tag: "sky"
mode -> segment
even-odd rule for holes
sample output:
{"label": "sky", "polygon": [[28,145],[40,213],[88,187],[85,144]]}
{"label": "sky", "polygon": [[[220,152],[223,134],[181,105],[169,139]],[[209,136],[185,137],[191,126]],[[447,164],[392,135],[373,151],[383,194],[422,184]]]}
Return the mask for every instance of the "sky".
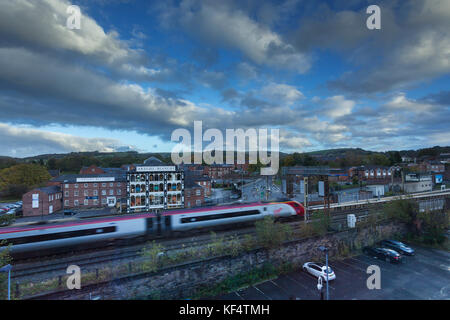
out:
{"label": "sky", "polygon": [[[376,151],[416,149],[438,145],[450,145],[450,0],[373,1],[355,0],[319,1],[296,0],[276,1],[254,0],[200,1],[76,0],[12,0],[0,2],[0,155],[18,157],[77,151],[109,151],[170,152],[177,142],[170,141],[172,133],[179,128],[193,132],[194,121],[202,121],[203,129],[216,128],[225,133],[225,129],[280,129],[280,150],[284,152],[304,152],[334,148],[360,148]],[[380,7],[381,29],[369,30],[366,25],[368,5]],[[70,15],[66,10],[72,4],[81,8],[80,29],[69,29],[66,22]]]}

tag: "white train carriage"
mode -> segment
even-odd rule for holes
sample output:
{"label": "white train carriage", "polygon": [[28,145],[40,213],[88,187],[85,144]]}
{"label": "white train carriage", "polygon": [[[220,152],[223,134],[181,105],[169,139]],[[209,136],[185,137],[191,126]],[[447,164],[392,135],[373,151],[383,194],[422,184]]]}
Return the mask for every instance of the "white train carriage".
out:
{"label": "white train carriage", "polygon": [[[17,228],[5,228],[0,229],[0,240],[6,240],[6,245],[12,244],[11,253],[18,253],[38,250],[46,250],[61,247],[71,247],[91,243],[109,241],[116,239],[123,239],[132,238],[145,235],[147,228],[146,219],[141,217],[132,217],[134,218],[105,219],[88,222],[78,222],[62,224],[39,226],[33,226]],[[2,244],[2,248],[6,247]]]}
{"label": "white train carriage", "polygon": [[173,231],[184,231],[199,228],[204,228],[227,224],[243,223],[258,220],[263,218],[266,216],[272,216],[276,218],[292,216],[297,214],[296,208],[287,202],[285,203],[262,203],[246,205],[217,207],[206,209],[198,209],[194,211],[167,213],[171,218],[171,226]]}

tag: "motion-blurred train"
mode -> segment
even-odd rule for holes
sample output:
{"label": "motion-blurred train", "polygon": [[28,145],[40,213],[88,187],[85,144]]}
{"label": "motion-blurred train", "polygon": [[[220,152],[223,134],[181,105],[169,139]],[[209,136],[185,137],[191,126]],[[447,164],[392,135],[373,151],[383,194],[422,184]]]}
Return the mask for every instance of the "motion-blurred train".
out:
{"label": "motion-blurred train", "polygon": [[230,224],[240,224],[254,221],[269,216],[276,218],[281,218],[304,215],[304,207],[296,201],[287,201],[283,202],[258,203],[167,211],[159,214],[150,213],[136,214],[117,217],[109,217],[85,220],[78,220],[41,225],[16,226],[0,228],[0,250],[4,249],[8,244],[12,245],[10,251],[13,256],[41,255],[49,252],[69,250],[75,248],[100,246],[106,243],[126,242],[137,238],[148,239],[169,236],[174,233],[203,228],[212,228],[218,226]]}

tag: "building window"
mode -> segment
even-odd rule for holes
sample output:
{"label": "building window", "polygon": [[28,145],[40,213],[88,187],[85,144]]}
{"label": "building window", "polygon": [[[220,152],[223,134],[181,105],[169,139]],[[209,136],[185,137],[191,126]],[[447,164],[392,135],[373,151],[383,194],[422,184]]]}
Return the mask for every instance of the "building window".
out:
{"label": "building window", "polygon": [[121,195],[121,189],[117,189],[117,195]]}
{"label": "building window", "polygon": [[88,201],[90,200],[86,199],[84,201],[84,205],[88,206],[86,205],[88,205]]}
{"label": "building window", "polygon": [[86,182],[84,185],[84,188],[88,188],[88,184]]}
{"label": "building window", "polygon": [[65,184],[65,187],[66,189],[69,188],[69,184]]}
{"label": "building window", "polygon": [[78,188],[78,184],[75,184],[74,187],[77,188]]}
{"label": "building window", "polygon": [[97,188],[98,186],[98,184],[96,183],[94,183],[94,188]]}
{"label": "building window", "polygon": [[102,198],[102,201],[101,201],[103,205],[107,203],[107,199],[106,198]]}
{"label": "building window", "polygon": [[118,181],[117,186],[120,187],[121,185],[120,181],[119,183]]}
{"label": "building window", "polygon": [[114,187],[112,186],[115,184],[111,183],[109,185],[110,187]]}
{"label": "building window", "polygon": [[66,196],[64,197],[68,197],[69,195],[69,191],[65,191],[64,195]]}
{"label": "building window", "polygon": [[112,190],[109,190],[109,195],[114,195],[114,190],[110,189]]}
{"label": "building window", "polygon": [[78,191],[74,191],[74,196],[79,196],[79,192]]}
{"label": "building window", "polygon": [[88,196],[88,190],[84,190],[84,196]]}
{"label": "building window", "polygon": [[98,190],[94,190],[93,193],[94,196],[98,196]]}
{"label": "building window", "polygon": [[201,195],[201,190],[199,189],[196,190],[196,195],[199,196]]}
{"label": "building window", "polygon": [[102,190],[102,195],[106,196],[106,190]]}
{"label": "building window", "polygon": [[78,206],[79,204],[79,200],[74,200],[74,206]]}
{"label": "building window", "polygon": [[69,200],[65,200],[64,204],[65,202],[65,206],[69,206]]}
{"label": "building window", "polygon": [[106,183],[102,183],[102,187],[106,187]]}
{"label": "building window", "polygon": [[200,206],[201,204],[201,200],[196,200],[196,206]]}
{"label": "building window", "polygon": [[94,205],[98,205],[98,199],[94,199],[93,201]]}

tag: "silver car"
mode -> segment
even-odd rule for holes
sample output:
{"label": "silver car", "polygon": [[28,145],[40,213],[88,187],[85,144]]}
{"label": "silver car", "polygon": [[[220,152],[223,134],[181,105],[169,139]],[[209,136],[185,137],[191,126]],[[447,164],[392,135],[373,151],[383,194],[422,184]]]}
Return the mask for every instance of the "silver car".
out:
{"label": "silver car", "polygon": [[[318,278],[321,277],[325,281],[327,281],[327,278],[326,267],[323,263],[308,262],[303,265],[303,270],[308,273]],[[336,279],[336,276],[330,266],[328,266],[328,280],[332,280]]]}

